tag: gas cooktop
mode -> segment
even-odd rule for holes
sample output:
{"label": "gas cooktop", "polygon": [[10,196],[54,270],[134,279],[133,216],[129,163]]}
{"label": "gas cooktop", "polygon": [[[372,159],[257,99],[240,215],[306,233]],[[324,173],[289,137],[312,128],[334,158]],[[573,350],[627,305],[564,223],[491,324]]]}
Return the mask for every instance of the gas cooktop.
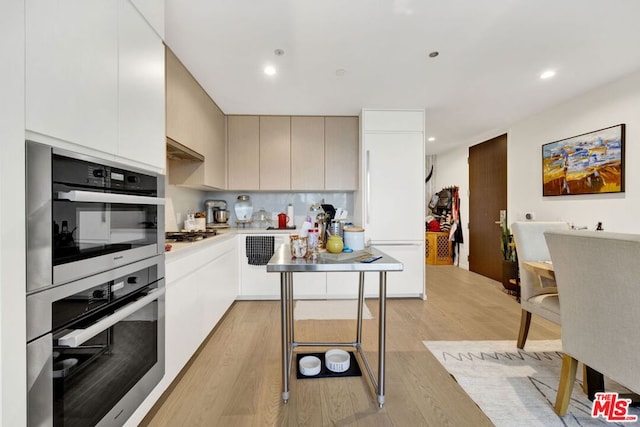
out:
{"label": "gas cooktop", "polygon": [[178,232],[167,232],[165,236],[165,242],[171,243],[172,242],[190,242],[202,240],[206,238],[215,236],[218,232],[215,230],[208,230],[206,231]]}

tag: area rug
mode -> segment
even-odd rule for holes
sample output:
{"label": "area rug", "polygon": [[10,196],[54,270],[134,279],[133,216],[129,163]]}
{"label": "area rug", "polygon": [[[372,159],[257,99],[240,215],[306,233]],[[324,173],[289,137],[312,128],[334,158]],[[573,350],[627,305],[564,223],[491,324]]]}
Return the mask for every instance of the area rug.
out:
{"label": "area rug", "polygon": [[[294,320],[341,320],[356,319],[357,315],[357,300],[297,300],[294,306]],[[370,311],[365,303],[363,307],[363,319],[373,319]]]}
{"label": "area rug", "polygon": [[[579,365],[576,382],[567,415],[563,417],[557,416],[553,410],[557,391],[562,359],[561,340],[539,341],[528,340],[524,350],[517,349],[515,340],[511,341],[422,341],[425,345],[490,419],[497,426],[567,426],[640,425],[640,423],[613,423],[601,418],[591,418],[592,404],[582,390],[582,365]],[[605,386],[608,391],[629,392],[620,385],[606,379]],[[639,408],[629,408],[629,414],[640,415]]]}

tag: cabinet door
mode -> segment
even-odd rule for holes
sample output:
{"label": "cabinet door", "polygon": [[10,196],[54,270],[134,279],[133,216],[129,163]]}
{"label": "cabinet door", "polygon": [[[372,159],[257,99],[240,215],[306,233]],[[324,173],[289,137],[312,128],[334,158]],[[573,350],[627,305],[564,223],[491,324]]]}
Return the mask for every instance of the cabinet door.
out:
{"label": "cabinet door", "polygon": [[387,132],[424,132],[424,110],[363,110],[363,127],[366,132],[374,131]]}
{"label": "cabinet door", "polygon": [[325,183],[324,187],[326,190],[349,191],[353,191],[358,189],[358,156],[359,124],[358,117],[325,117]]}
{"label": "cabinet door", "polygon": [[227,163],[225,129],[225,122],[224,115],[218,107],[204,91],[202,91],[203,98],[203,108],[205,113],[204,130],[203,140],[205,141],[203,152],[205,157],[204,174],[204,186],[222,189],[227,189]]}
{"label": "cabinet door", "polygon": [[25,2],[26,20],[26,129],[32,131],[114,155],[117,149],[118,91],[118,58],[117,3],[109,0],[88,1],[80,0],[67,0],[59,2],[46,0],[30,0]]}
{"label": "cabinet door", "polygon": [[202,339],[205,339],[237,297],[237,250],[233,249],[222,254],[213,260],[204,268],[199,272],[197,285],[200,290],[195,297],[202,301],[202,318],[201,331]]}
{"label": "cabinet door", "polygon": [[291,188],[290,158],[291,146],[290,148],[291,121],[289,116],[260,116],[260,190],[288,190]]}
{"label": "cabinet door", "polygon": [[[241,235],[237,236],[240,240],[239,248],[240,248],[239,258],[240,268],[240,296],[246,299],[280,299],[280,274],[276,273],[267,273],[265,265],[249,265],[246,253],[246,235]],[[276,249],[285,243],[285,239],[289,236],[275,235],[274,249]]]}
{"label": "cabinet door", "polygon": [[171,50],[166,47],[166,136],[180,143],[197,152],[202,153],[202,142],[198,137],[199,131],[197,123],[201,116],[198,106],[197,100],[200,95],[201,88],[195,80]]}
{"label": "cabinet door", "polygon": [[164,47],[160,38],[128,0],[119,0],[119,86],[118,90],[119,124],[118,156],[144,163],[161,169],[165,169],[165,110]]}
{"label": "cabinet door", "polygon": [[323,190],[325,178],[325,126],[323,117],[291,117],[291,190]]}
{"label": "cabinet door", "polygon": [[165,329],[165,344],[166,376],[173,379],[187,362],[202,342],[202,335],[200,329],[202,322],[202,305],[197,293],[197,278],[195,274],[191,274],[179,279],[176,283],[167,283],[165,313],[166,324]]}
{"label": "cabinet door", "polygon": [[[387,296],[392,297],[423,297],[425,292],[425,276],[424,243],[416,243],[414,244],[392,245],[378,245],[379,249],[403,263],[404,269],[402,272],[387,272]],[[367,273],[365,281],[367,286],[374,284],[376,296],[379,290],[378,273]]]}
{"label": "cabinet door", "polygon": [[363,146],[364,150],[364,218],[363,222],[367,237],[375,241],[391,241],[424,240],[424,141],[422,133],[365,133]]}
{"label": "cabinet door", "polygon": [[260,188],[260,120],[259,116],[227,116],[228,138],[228,190],[256,190]]}

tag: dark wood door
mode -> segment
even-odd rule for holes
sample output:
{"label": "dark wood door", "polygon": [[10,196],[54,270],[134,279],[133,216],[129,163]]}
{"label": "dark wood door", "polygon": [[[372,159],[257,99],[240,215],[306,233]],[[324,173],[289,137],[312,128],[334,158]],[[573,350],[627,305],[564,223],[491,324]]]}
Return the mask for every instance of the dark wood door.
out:
{"label": "dark wood door", "polygon": [[501,282],[502,276],[502,255],[500,250],[501,234],[501,210],[506,214],[507,200],[507,135],[505,134],[469,148],[469,214],[470,218],[469,227],[469,267],[471,271]]}

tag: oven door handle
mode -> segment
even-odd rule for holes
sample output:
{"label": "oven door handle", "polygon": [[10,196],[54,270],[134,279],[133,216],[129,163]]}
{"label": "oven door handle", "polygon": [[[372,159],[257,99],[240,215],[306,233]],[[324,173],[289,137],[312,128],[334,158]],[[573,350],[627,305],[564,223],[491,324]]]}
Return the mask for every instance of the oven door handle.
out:
{"label": "oven door handle", "polygon": [[57,192],[58,199],[69,200],[75,202],[87,202],[108,203],[131,204],[160,205],[165,205],[165,199],[156,197],[130,195],[113,193],[104,193],[88,191],[74,190],[66,192]]}
{"label": "oven door handle", "polygon": [[90,326],[85,329],[77,329],[61,337],[57,340],[59,346],[73,347],[77,347],[115,324],[119,322],[160,297],[165,294],[165,288],[150,291],[146,296],[116,311],[111,315]]}

